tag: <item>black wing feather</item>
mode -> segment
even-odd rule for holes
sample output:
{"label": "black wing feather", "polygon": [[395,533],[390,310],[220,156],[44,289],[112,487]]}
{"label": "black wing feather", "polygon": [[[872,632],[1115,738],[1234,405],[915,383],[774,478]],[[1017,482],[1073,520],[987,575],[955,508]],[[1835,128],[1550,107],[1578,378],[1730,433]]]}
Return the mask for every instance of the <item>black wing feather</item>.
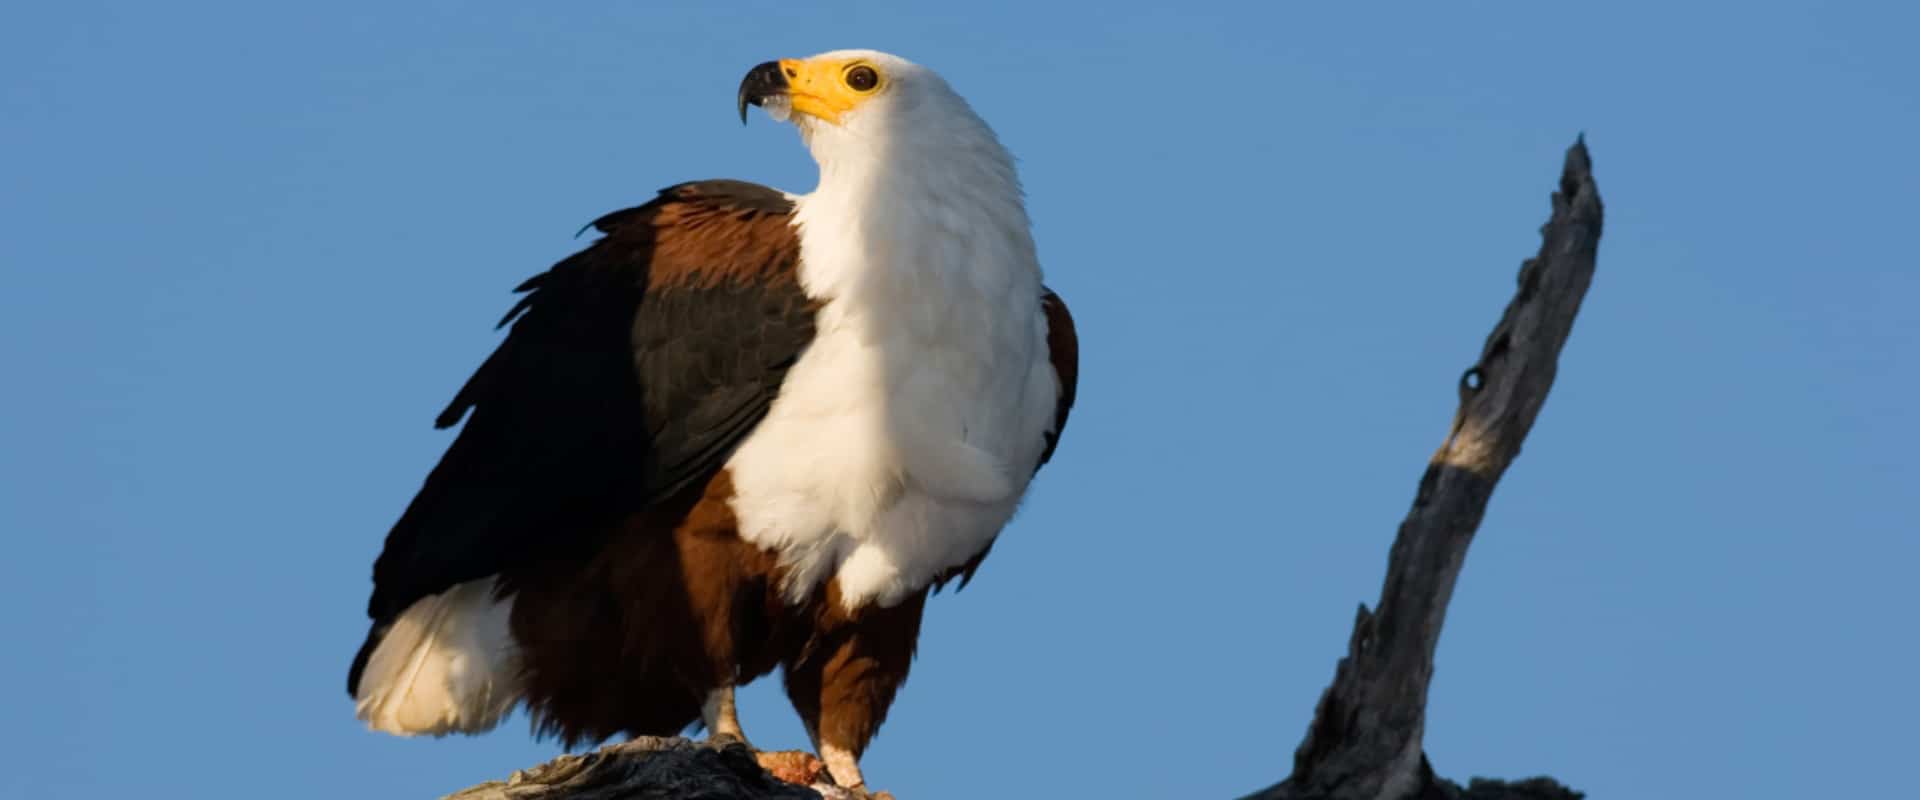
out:
{"label": "black wing feather", "polygon": [[349,677],[349,691],[386,624],[419,599],[535,559],[592,545],[593,532],[713,474],[764,416],[790,367],[813,337],[813,308],[785,264],[786,280],[683,280],[662,286],[658,269],[694,276],[702,265],[656,264],[666,232],[657,223],[673,204],[707,204],[728,215],[790,214],[790,202],[770,189],[735,181],[673,186],[647,205],[612,213],[592,223],[608,235],[517,288],[524,294],[501,322],[510,332],[436,419],[437,428],[466,423],[391,531],[376,565],[368,612],[375,625]]}

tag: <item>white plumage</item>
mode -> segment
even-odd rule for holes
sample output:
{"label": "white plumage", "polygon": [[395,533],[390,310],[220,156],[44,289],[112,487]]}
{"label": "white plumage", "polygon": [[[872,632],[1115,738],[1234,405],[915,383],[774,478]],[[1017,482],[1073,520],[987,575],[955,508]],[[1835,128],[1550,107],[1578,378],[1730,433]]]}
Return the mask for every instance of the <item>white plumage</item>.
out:
{"label": "white plumage", "polygon": [[802,286],[823,302],[815,339],[790,372],[769,414],[729,461],[736,493],[734,507],[744,539],[778,552],[789,572],[788,596],[797,600],[834,576],[849,610],[874,601],[887,607],[983,550],[1013,514],[1038,462],[1061,390],[1049,359],[1041,273],[1011,157],[984,122],[934,73],[897,57],[869,51],[840,51],[815,58],[858,58],[881,65],[893,85],[832,125],[801,116],[795,120],[820,167],[820,186],[797,200]]}
{"label": "white plumage", "polygon": [[419,600],[395,621],[368,661],[356,697],[356,715],[373,729],[400,735],[443,735],[456,732],[477,732],[495,727],[520,699],[517,650],[508,628],[512,600],[494,601],[494,581],[490,578],[459,584],[445,592]]}

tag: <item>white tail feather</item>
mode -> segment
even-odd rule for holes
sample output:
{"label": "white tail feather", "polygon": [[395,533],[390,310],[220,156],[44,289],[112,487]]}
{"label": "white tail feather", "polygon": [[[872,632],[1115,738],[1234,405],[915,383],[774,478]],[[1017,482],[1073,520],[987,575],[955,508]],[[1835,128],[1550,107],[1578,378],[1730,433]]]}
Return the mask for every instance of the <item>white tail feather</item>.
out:
{"label": "white tail feather", "polygon": [[520,699],[518,653],[508,627],[512,599],[495,601],[493,578],[459,584],[438,595],[421,598],[396,620],[370,656],[357,688],[356,715],[373,729],[403,736],[482,732],[496,726]]}

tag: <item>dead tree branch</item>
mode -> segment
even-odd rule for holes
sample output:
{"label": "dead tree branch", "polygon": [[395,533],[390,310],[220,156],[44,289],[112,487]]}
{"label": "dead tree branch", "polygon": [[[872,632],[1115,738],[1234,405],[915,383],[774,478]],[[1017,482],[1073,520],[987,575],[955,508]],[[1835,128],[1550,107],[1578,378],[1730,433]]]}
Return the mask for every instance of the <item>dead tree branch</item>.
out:
{"label": "dead tree branch", "polygon": [[1579,797],[1552,781],[1539,779],[1518,784],[1477,781],[1466,790],[1434,777],[1423,752],[1425,710],[1435,651],[1456,579],[1496,484],[1518,453],[1551,389],[1560,355],[1594,272],[1604,213],[1583,139],[1569,149],[1538,255],[1522,264],[1516,293],[1486,341],[1478,361],[1462,375],[1458,387],[1460,403],[1445,441],[1431,460],[1391,550],[1388,570],[1376,612],[1362,605],[1332,685],[1323,693],[1288,779],[1253,796],[1259,800],[1307,798],[1341,800],[1461,797]]}

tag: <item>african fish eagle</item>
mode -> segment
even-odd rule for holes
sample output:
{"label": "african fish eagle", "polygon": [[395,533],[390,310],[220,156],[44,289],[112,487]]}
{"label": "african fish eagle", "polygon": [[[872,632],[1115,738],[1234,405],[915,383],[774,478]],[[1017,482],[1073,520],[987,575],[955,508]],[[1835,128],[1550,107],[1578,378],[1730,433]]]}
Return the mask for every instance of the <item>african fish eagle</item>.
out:
{"label": "african fish eagle", "polygon": [[539,730],[572,744],[624,735],[671,735],[695,725],[742,740],[732,688],[781,667],[786,691],[835,782],[862,787],[858,763],[910,669],[927,595],[950,580],[970,580],[1054,448],[1074,399],[1078,344],[1065,304],[1044,285],[1013,160],[986,123],[933,71],[890,54],[850,50],[754,66],[736,96],[743,122],[749,103],[796,127],[820,168],[817,189],[801,196],[731,179],[686,183],[591,223],[604,236],[516,289],[525,294],[500,323],[511,330],[437,418],[437,428],[466,422],[387,536],[373,570],[369,631],[348,675],[358,717],[376,730],[403,735],[485,732],[524,702]]}

